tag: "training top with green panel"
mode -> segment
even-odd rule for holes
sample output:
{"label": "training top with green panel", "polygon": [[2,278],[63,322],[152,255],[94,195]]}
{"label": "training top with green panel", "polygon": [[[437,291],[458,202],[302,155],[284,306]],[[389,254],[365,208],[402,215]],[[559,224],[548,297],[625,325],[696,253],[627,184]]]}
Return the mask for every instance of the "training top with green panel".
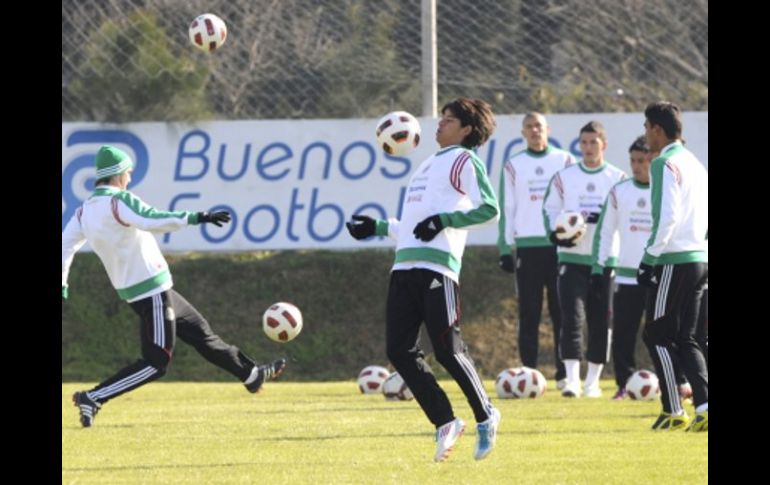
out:
{"label": "training top with green panel", "polygon": [[[598,168],[589,168],[585,166],[584,161],[579,162],[557,172],[550,181],[543,204],[543,222],[545,230],[550,232],[555,230],[555,220],[562,211],[572,211],[581,213],[585,219],[591,213],[599,213],[606,197],[613,185],[626,178],[626,174],[621,170],[605,161]],[[557,252],[559,263],[571,263],[592,266],[592,248],[596,224],[587,224],[587,232],[574,247],[558,247]],[[617,263],[617,240],[613,247],[612,257],[601,263],[605,266],[615,267]]]}
{"label": "training top with green panel", "polygon": [[[405,197],[400,221],[394,218],[377,221],[376,234],[381,236],[388,235],[397,241],[395,260],[392,270],[404,270],[414,268],[423,268],[438,272],[458,283],[468,230],[483,224],[497,222],[499,212],[498,203],[484,165],[474,152],[459,145],[453,145],[444,148],[425,160],[416,170],[410,180]],[[415,226],[423,220],[438,213],[444,228],[433,240],[426,242],[417,239],[413,233]]]}
{"label": "training top with green panel", "polygon": [[649,184],[643,184],[630,177],[614,185],[610,191],[604,204],[593,241],[594,273],[601,273],[604,266],[601,262],[610,258],[615,234],[619,235],[619,251],[615,279],[617,284],[637,285],[636,275],[647,241],[652,230],[652,220]]}
{"label": "training top with green panel", "polygon": [[550,145],[542,152],[536,152],[529,149],[520,151],[507,160],[500,175],[499,201],[501,212],[497,245],[501,255],[510,254],[511,246],[524,247],[543,247],[552,246],[544,227],[542,217],[542,204],[548,184],[554,174],[559,170],[576,163],[575,157],[568,152]]}
{"label": "training top with green panel", "polygon": [[698,159],[677,140],[663,148],[659,157],[652,161],[650,168],[650,177],[653,224],[652,231],[642,261],[650,265],[678,264],[708,261],[707,248],[708,216],[708,172]]}
{"label": "training top with green panel", "polygon": [[177,230],[198,223],[197,212],[179,211],[169,212],[153,208],[132,193],[112,186],[98,186],[72,217],[62,233],[62,288],[66,291],[69,270],[76,252],[87,242],[102,261],[111,283],[122,299],[131,302],[168,290],[173,286],[172,278],[166,261],[153,234]]}

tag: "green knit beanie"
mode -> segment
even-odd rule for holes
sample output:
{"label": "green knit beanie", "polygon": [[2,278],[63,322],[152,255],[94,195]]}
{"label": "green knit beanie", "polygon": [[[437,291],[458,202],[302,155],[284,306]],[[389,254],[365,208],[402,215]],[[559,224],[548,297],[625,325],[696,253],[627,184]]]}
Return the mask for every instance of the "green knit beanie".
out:
{"label": "green knit beanie", "polygon": [[97,180],[110,177],[121,174],[133,167],[133,163],[129,156],[123,151],[112,146],[104,145],[98,151],[96,157],[96,176]]}

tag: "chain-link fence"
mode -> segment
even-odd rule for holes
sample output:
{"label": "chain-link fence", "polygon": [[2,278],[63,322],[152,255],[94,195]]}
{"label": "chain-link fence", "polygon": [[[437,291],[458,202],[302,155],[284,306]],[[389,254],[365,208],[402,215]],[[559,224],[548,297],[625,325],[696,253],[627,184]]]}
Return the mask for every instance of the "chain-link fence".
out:
{"label": "chain-link fence", "polygon": [[[395,108],[421,114],[421,0],[190,0],[66,0],[62,2],[62,121],[186,121],[203,119],[334,118],[376,117]],[[688,110],[708,110],[708,0],[437,0],[438,104],[459,95],[481,97],[492,104],[497,114],[518,113],[533,109],[548,112],[594,112],[639,111],[650,101],[669,98]],[[210,55],[190,46],[186,29],[194,17],[207,11],[223,17],[230,31],[225,46]]]}

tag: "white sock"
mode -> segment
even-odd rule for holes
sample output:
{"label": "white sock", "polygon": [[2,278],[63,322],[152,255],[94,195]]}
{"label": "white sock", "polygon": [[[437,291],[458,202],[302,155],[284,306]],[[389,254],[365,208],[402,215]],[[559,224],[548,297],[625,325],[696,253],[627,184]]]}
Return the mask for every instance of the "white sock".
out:
{"label": "white sock", "polygon": [[708,402],[706,402],[696,407],[696,412],[703,412],[708,411]]}
{"label": "white sock", "polygon": [[579,375],[579,371],[580,361],[577,359],[564,359],[563,362],[565,367],[567,382],[570,383],[577,382],[578,384],[580,380]]}
{"label": "white sock", "polygon": [[259,373],[258,366],[254,366],[249,377],[244,381],[244,384],[248,385],[255,381],[258,376]]}
{"label": "white sock", "polygon": [[590,388],[597,387],[599,383],[599,378],[603,369],[604,364],[599,364],[591,362],[588,362],[586,378],[585,379],[585,387]]}

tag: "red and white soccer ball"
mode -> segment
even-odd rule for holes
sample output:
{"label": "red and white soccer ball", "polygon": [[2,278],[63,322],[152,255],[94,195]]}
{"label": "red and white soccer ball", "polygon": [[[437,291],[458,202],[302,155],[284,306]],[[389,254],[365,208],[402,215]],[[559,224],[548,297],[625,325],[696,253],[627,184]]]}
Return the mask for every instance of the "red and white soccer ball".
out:
{"label": "red and white soccer ball", "polygon": [[301,332],[303,325],[303,319],[300,311],[294,304],[283,302],[273,303],[264,313],[262,319],[264,332],[270,339],[280,343],[285,343],[291,341]]}
{"label": "red and white soccer ball", "polygon": [[559,214],[555,221],[555,229],[556,237],[563,240],[570,239],[577,235],[574,242],[578,242],[585,234],[587,230],[586,222],[581,213],[573,211],[566,211]]}
{"label": "red and white soccer ball", "polygon": [[519,368],[513,368],[505,369],[496,377],[495,388],[497,393],[500,398],[536,398],[542,396],[546,390],[547,381],[541,372],[535,369],[524,367]]}
{"label": "red and white soccer ball", "polygon": [[401,400],[401,401],[414,399],[413,394],[404,381],[398,372],[394,372],[386,379],[382,387],[382,391],[386,400]]}
{"label": "red and white soccer ball", "polygon": [[651,401],[657,399],[660,393],[659,382],[657,376],[653,372],[646,370],[638,370],[627,380],[625,388],[627,393],[630,398],[636,400]]}
{"label": "red and white soccer ball", "polygon": [[188,30],[188,35],[191,43],[197,48],[206,52],[211,52],[221,47],[225,42],[227,35],[227,27],[223,20],[219,17],[209,13],[197,16],[191,23]]}
{"label": "red and white soccer ball", "polygon": [[358,376],[357,383],[362,394],[374,394],[381,393],[383,389],[383,385],[388,377],[390,376],[390,372],[385,367],[374,365],[370,365],[361,370]]}
{"label": "red and white soccer ball", "polygon": [[513,368],[509,368],[505,369],[499,373],[495,381],[495,389],[498,396],[504,399],[514,398],[513,390],[514,382],[514,377],[521,372],[521,368],[517,367]]}
{"label": "red and white soccer ball", "polygon": [[394,111],[386,115],[379,120],[376,126],[376,137],[378,146],[382,148],[387,154],[397,156],[404,156],[412,152],[418,145],[420,140],[421,128],[419,122],[414,116],[407,112],[403,111]]}

